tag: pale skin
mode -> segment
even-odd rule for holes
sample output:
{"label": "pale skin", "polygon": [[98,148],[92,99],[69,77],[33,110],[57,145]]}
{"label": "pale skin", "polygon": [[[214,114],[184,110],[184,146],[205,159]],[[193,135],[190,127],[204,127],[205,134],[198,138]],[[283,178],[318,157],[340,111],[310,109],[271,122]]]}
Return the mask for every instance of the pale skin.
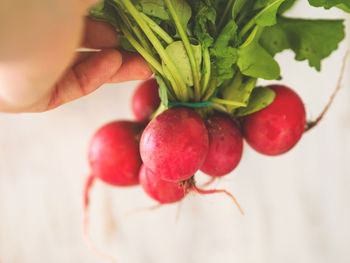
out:
{"label": "pale skin", "polygon": [[[9,0],[0,2],[0,112],[14,113],[27,112],[42,112],[56,108],[61,105],[89,94],[106,83],[116,83],[133,80],[141,80],[149,78],[152,73],[146,62],[139,55],[124,51],[119,47],[114,29],[108,24],[91,20],[87,16],[87,10],[96,0]],[[86,47],[100,50],[92,52],[77,52],[78,47]]]}

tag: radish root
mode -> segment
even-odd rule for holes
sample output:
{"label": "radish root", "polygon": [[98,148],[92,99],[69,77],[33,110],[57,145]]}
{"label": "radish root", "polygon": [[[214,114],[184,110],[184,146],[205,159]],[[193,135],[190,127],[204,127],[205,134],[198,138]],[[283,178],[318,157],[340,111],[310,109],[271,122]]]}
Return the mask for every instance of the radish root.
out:
{"label": "radish root", "polygon": [[137,213],[151,211],[155,210],[163,206],[161,205],[163,204],[157,204],[152,206],[146,207],[142,207],[136,208],[130,211],[123,215],[121,219],[119,220],[119,224],[120,223],[130,216],[131,216]]}
{"label": "radish root", "polygon": [[207,182],[202,185],[201,186],[201,187],[205,187],[209,186],[215,182],[217,178],[218,177],[211,177],[211,179],[207,181]]}
{"label": "radish root", "polygon": [[183,199],[179,201],[177,208],[175,220],[175,223],[178,223],[180,218],[181,212],[182,211]]}
{"label": "radish root", "polygon": [[343,59],[342,66],[339,78],[338,79],[337,85],[335,90],[331,96],[329,101],[327,105],[326,105],[324,109],[318,117],[318,118],[313,121],[308,121],[305,129],[305,132],[309,131],[313,128],[318,125],[318,124],[323,118],[325,114],[326,114],[330,107],[332,105],[335,98],[341,88],[341,86],[345,70],[346,66],[347,59],[349,55],[349,51],[347,51]]}
{"label": "radish root", "polygon": [[95,180],[95,178],[93,175],[89,175],[86,182],[84,189],[83,200],[84,209],[83,214],[84,212],[83,219],[83,232],[84,238],[87,244],[92,251],[98,256],[103,259],[105,259],[113,263],[117,263],[117,262],[113,257],[102,252],[94,245],[89,235],[89,227],[88,229],[89,223],[89,218],[88,214],[89,210],[88,211],[89,205],[89,194],[90,190],[92,187]]}
{"label": "radish root", "polygon": [[117,226],[118,228],[113,212],[113,207],[112,200],[109,194],[107,194],[105,195],[104,204],[104,208],[105,212],[104,216],[105,224],[104,222],[105,227],[104,231],[105,231],[104,235],[107,242],[111,240],[115,235],[117,232]]}
{"label": "radish root", "polygon": [[221,193],[225,194],[231,198],[234,202],[238,209],[241,214],[244,215],[244,213],[238,202],[234,196],[229,192],[227,190],[221,189],[217,189],[207,190],[201,189],[194,185],[192,185],[192,190],[197,193],[203,195],[210,194],[214,194]]}

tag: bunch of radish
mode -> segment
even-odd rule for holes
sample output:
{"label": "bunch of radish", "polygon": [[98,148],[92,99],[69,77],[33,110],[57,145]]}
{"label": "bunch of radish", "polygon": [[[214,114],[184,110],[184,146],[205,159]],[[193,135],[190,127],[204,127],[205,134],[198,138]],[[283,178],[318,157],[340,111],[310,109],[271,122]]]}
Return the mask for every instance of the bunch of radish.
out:
{"label": "bunch of radish", "polygon": [[[131,186],[139,184],[149,196],[160,204],[178,203],[191,191],[203,194],[224,193],[233,199],[242,214],[242,210],[232,194],[222,189],[207,189],[208,184],[198,187],[196,181],[196,172],[201,171],[214,179],[230,174],[239,164],[242,159],[244,140],[255,150],[263,155],[276,156],[286,153],[296,145],[304,133],[316,125],[328,109],[328,105],[318,119],[312,122],[307,121],[304,105],[297,93],[284,85],[257,86],[258,80],[278,80],[282,79],[280,66],[274,55],[287,49],[294,51],[296,60],[308,60],[310,66],[320,72],[322,60],[332,53],[345,36],[344,20],[294,18],[284,15],[297,0],[271,0],[265,1],[239,0],[103,0],[90,10],[90,16],[94,19],[106,22],[115,28],[121,49],[139,53],[145,60],[154,74],[153,78],[142,83],[135,92],[132,103],[136,121],[114,121],[97,130],[90,143],[89,154],[91,173],[86,185],[85,208],[88,204],[88,191],[95,178],[115,186]],[[311,6],[338,7],[347,12],[349,6],[343,1],[309,1]]]}
{"label": "bunch of radish", "polygon": [[181,201],[189,191],[205,194],[223,193],[231,197],[237,206],[241,214],[245,214],[233,195],[224,189],[201,189],[196,186],[195,173],[200,170],[212,178],[211,182],[215,179],[229,174],[237,167],[241,160],[243,152],[243,139],[255,150],[263,155],[276,156],[286,153],[296,145],[304,133],[316,125],[328,109],[340,87],[338,86],[329,103],[318,119],[313,122],[307,122],[304,105],[298,94],[288,87],[280,85],[271,85],[267,87],[276,93],[273,102],[265,108],[243,117],[236,117],[220,111],[212,111],[208,114],[203,115],[203,111],[185,107],[174,107],[159,113],[160,101],[158,93],[159,86],[156,79],[152,78],[141,83],[137,88],[132,98],[131,106],[135,117],[135,121],[113,121],[101,127],[93,136],[89,144],[88,157],[91,169],[91,173],[87,180],[84,195],[85,219],[84,227],[87,240],[93,250],[100,256],[112,262],[116,262],[111,256],[101,253],[91,242],[88,237],[88,212],[89,192],[94,180],[98,179],[107,184],[118,187],[124,187],[140,185],[146,194],[161,205],[175,203]]}
{"label": "bunch of radish", "polygon": [[[322,117],[312,123],[307,123],[304,105],[300,97],[289,87],[278,85],[257,87],[258,79],[273,80],[281,79],[281,69],[274,55],[290,48],[296,55],[296,60],[309,60],[309,65],[320,72],[322,60],[334,51],[345,36],[343,20],[292,18],[284,15],[294,4],[296,0],[243,1],[239,0],[151,0],[104,0],[93,6],[89,13],[93,19],[106,22],[115,28],[121,48],[138,53],[145,59],[154,74],[154,78],[141,83],[131,102],[136,121],[114,121],[100,128],[92,138],[89,150],[89,160],[91,168],[90,186],[94,178],[115,186],[129,186],[140,184],[148,195],[162,204],[180,201],[191,190],[202,193],[220,192],[225,190],[204,190],[197,187],[195,177],[196,171],[201,171],[215,179],[231,173],[241,161],[244,140],[255,150],[262,154],[274,156],[288,152],[297,144],[304,132],[314,126]],[[328,1],[321,5],[309,0],[311,6],[338,7],[338,1]],[[307,28],[309,37],[304,36]]]}
{"label": "bunch of radish", "polygon": [[91,168],[91,176],[113,186],[133,186],[139,184],[150,197],[162,204],[178,202],[183,198],[189,190],[200,191],[195,184],[194,175],[199,170],[214,178],[224,176],[232,172],[238,165],[241,159],[243,151],[243,137],[249,145],[258,152],[268,155],[280,155],[292,149],[300,139],[306,128],[306,117],[303,103],[299,96],[290,88],[279,85],[269,86],[276,94],[275,100],[268,107],[249,115],[239,118],[217,111],[212,112],[204,116],[201,112],[187,107],[173,107],[155,116],[154,114],[159,106],[158,85],[156,80],[152,78],[140,84],[133,96],[132,107],[136,121],[116,121],[106,124],[97,131],[90,142],[89,153],[89,160]]}

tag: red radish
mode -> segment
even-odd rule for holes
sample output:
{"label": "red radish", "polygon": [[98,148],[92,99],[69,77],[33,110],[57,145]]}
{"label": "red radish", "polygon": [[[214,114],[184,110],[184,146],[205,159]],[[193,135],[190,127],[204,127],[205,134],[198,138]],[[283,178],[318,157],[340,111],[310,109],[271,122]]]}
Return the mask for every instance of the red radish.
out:
{"label": "red radish", "polygon": [[209,140],[209,149],[205,160],[200,170],[207,174],[211,176],[222,176],[227,174],[234,170],[239,163],[241,159],[243,150],[243,138],[239,129],[232,121],[228,116],[224,115],[215,115],[207,119],[206,124],[208,130]]}
{"label": "red radish", "polygon": [[97,131],[90,142],[89,153],[89,160],[93,175],[106,183],[116,186],[129,186],[138,184],[138,173],[142,163],[140,157],[138,143],[142,126],[137,123],[129,121],[116,121],[105,125]]}
{"label": "red radish", "polygon": [[163,180],[170,181],[174,181],[178,182],[188,179],[193,176],[196,171],[200,168],[206,156],[208,149],[208,133],[205,125],[201,118],[197,113],[190,109],[182,107],[178,107],[167,110],[152,120],[145,129],[142,135],[140,143],[140,153],[145,166],[155,173],[161,175]]}
{"label": "red radish", "polygon": [[84,235],[87,243],[92,250],[99,256],[112,262],[116,262],[113,257],[102,252],[94,245],[90,238],[88,231],[89,220],[88,216],[89,198],[89,192],[95,179],[97,178],[106,183],[116,186],[130,186],[138,184],[138,174],[142,163],[141,160],[138,147],[140,134],[143,128],[141,124],[129,121],[114,121],[103,126],[95,133],[91,140],[89,147],[89,160],[92,172],[88,178],[84,190],[84,225]]}
{"label": "red radish", "polygon": [[180,183],[176,182],[171,182],[162,180],[159,175],[156,174],[143,165],[140,170],[139,176],[139,180],[140,184],[149,196],[157,201],[161,204],[167,204],[177,202],[184,198],[186,190],[182,187]]}
{"label": "red radish", "polygon": [[274,102],[267,107],[255,113],[244,117],[243,128],[244,136],[250,146],[260,153],[273,156],[282,154],[293,148],[300,139],[304,132],[306,124],[306,115],[303,103],[299,96],[291,89],[287,87],[279,85],[268,86],[275,91],[276,95]]}
{"label": "red radish", "polygon": [[[164,204],[168,204],[177,202],[183,199],[187,193],[191,190],[201,195],[212,194],[224,194],[231,198],[234,202],[242,215],[245,214],[244,213],[236,199],[232,194],[225,190],[221,189],[215,189],[207,190],[201,189],[197,187],[193,178],[182,183],[176,182],[171,182],[162,180],[160,176],[154,173],[145,166],[143,165],[140,170],[139,178],[141,185],[147,194],[152,198],[160,203],[160,205]],[[158,208],[159,206],[154,207]]]}
{"label": "red radish", "polygon": [[132,110],[138,122],[142,122],[144,123],[149,121],[151,116],[156,110],[160,104],[160,100],[158,92],[158,84],[155,78],[150,79],[145,81],[140,84],[137,88],[132,98],[131,107],[132,105]]}

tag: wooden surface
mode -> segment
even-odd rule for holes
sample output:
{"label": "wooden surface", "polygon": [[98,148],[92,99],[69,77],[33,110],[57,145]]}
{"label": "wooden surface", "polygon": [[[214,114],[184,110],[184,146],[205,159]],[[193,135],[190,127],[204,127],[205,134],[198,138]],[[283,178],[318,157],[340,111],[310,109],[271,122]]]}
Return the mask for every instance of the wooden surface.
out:
{"label": "wooden surface", "polygon": [[[298,146],[289,153],[280,157],[265,157],[253,152],[246,144],[243,160],[235,172],[218,182],[213,186],[227,189],[236,195],[246,213],[242,218],[229,199],[221,195],[206,197],[191,195],[182,203],[179,219],[176,223],[177,205],[167,206],[151,212],[144,212],[122,219],[124,214],[133,209],[155,204],[137,187],[126,189],[117,189],[97,183],[92,191],[91,224],[92,237],[99,248],[113,255],[122,263],[179,263],[210,263],[214,262],[265,263],[311,263],[350,262],[350,78],[350,68],[348,67],[343,87],[329,113],[319,126],[304,136]],[[89,171],[86,159],[86,151],[89,138],[98,127],[111,120],[131,118],[129,102],[135,83],[127,83],[122,85],[107,85],[91,95],[53,111],[42,114],[0,115],[0,263],[53,263],[102,262],[86,247],[82,237],[82,224],[81,194],[84,179]],[[294,62],[292,52],[285,52],[277,57],[281,64],[284,83],[297,90],[305,102],[309,119],[315,118],[327,101],[336,84],[345,50],[349,48],[349,37],[335,54],[324,62],[322,74],[310,69],[305,62]],[[344,17],[340,11],[324,12],[320,9],[312,9],[311,15],[318,17]],[[300,4],[291,14],[309,16]],[[208,179],[203,175],[201,181]]]}

